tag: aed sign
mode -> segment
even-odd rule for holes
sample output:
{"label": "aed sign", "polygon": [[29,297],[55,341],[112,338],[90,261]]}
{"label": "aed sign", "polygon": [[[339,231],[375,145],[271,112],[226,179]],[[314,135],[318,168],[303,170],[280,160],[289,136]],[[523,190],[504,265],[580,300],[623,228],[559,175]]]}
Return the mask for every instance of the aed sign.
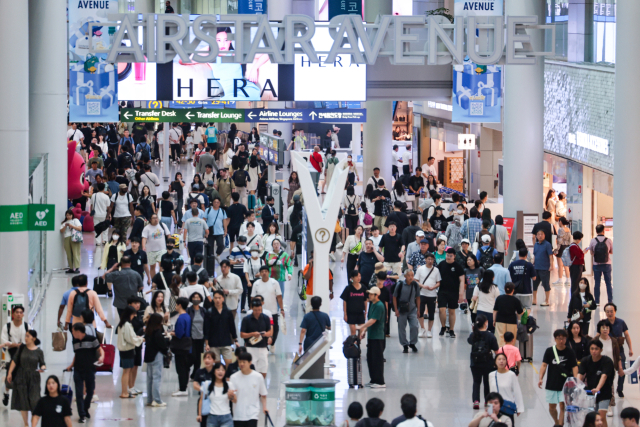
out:
{"label": "aed sign", "polygon": [[55,227],[54,221],[55,205],[28,204],[30,205],[8,205],[0,206],[0,232],[38,231],[53,231]]}

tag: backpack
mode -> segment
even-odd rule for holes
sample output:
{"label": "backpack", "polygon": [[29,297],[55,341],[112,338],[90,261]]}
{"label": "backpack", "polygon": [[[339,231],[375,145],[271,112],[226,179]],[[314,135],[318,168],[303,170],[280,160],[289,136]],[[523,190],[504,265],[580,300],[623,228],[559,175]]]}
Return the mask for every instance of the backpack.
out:
{"label": "backpack", "polygon": [[246,187],[246,175],[244,170],[239,170],[234,173],[234,183],[236,187]]}
{"label": "backpack", "polygon": [[349,335],[343,343],[343,355],[348,359],[356,359],[360,358],[361,354],[360,343],[360,339],[355,335],[351,336]]}
{"label": "backpack", "polygon": [[373,219],[371,215],[368,212],[364,214],[364,218],[363,219],[364,225],[369,226],[371,226],[373,223]]}
{"label": "backpack", "polygon": [[596,238],[596,244],[593,251],[594,256],[593,260],[598,263],[607,263],[609,260],[609,249],[606,243],[607,239],[606,237],[601,241]]}
{"label": "backpack", "polygon": [[[8,341],[11,342],[11,335],[10,330],[11,332],[12,321],[9,321],[7,324],[7,331]],[[29,326],[27,322],[25,321],[23,321],[23,325],[25,329],[25,332],[29,331]]]}
{"label": "backpack", "polygon": [[570,247],[575,244],[571,244],[566,248],[565,249],[561,255],[561,259],[564,265],[564,266],[569,267],[572,265],[573,261],[570,254]]}
{"label": "backpack", "polygon": [[141,161],[146,162],[150,160],[150,148],[148,144],[146,143],[140,143],[136,148],[137,152],[138,150],[137,157],[139,153],[139,159],[137,160],[143,160]]}
{"label": "backpack", "polygon": [[350,215],[355,215],[357,214],[357,210],[353,202],[355,201],[355,197],[354,195],[353,201],[349,201],[348,196],[346,198],[349,203],[348,207],[347,208],[347,214]]}
{"label": "backpack", "polygon": [[76,294],[74,299],[74,303],[72,309],[72,313],[74,317],[81,317],[83,311],[90,308],[89,303],[88,289],[83,292],[76,290]]}
{"label": "backpack", "polygon": [[472,343],[471,359],[474,364],[480,364],[489,363],[493,361],[493,359],[490,347],[486,341],[482,339],[476,341]]}
{"label": "backpack", "polygon": [[538,328],[539,330],[539,326],[537,326],[537,321],[534,316],[529,315],[527,319],[526,327],[528,334],[533,334]]}
{"label": "backpack", "polygon": [[480,249],[481,253],[480,266],[486,270],[490,268],[493,264],[493,254],[494,248],[490,246],[488,248],[484,249]]}

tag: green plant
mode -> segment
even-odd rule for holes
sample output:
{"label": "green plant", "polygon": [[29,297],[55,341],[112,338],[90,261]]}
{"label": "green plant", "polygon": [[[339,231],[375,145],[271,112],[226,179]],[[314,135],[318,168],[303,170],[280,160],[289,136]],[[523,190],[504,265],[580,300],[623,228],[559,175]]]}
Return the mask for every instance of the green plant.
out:
{"label": "green plant", "polygon": [[454,17],[450,12],[448,8],[442,7],[443,8],[433,9],[435,10],[426,11],[425,14],[427,16],[442,16],[446,18],[452,23],[454,22]]}

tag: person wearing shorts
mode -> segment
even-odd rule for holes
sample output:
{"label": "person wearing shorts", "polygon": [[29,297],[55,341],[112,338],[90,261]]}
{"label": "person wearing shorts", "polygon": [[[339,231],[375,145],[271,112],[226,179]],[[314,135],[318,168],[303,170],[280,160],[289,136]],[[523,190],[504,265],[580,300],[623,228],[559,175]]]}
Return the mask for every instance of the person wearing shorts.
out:
{"label": "person wearing shorts", "polygon": [[[598,339],[594,339],[589,344],[590,355],[583,358],[578,366],[579,373],[577,377],[586,384],[585,389],[599,391],[596,400],[596,409],[600,414],[602,419],[606,419],[606,415],[609,407],[610,401],[613,396],[613,384],[615,376],[615,370],[613,360],[607,356],[602,355],[603,343]],[[600,380],[603,374],[607,376],[602,388],[598,388]]]}
{"label": "person wearing shorts", "polygon": [[549,242],[545,240],[545,233],[543,230],[539,230],[536,235],[536,242],[534,246],[534,267],[536,271],[536,277],[533,284],[533,305],[537,305],[537,290],[541,282],[545,292],[545,302],[540,304],[543,306],[549,306],[550,286],[550,269],[553,264],[553,251],[552,246]]}
{"label": "person wearing shorts", "polygon": [[267,348],[274,330],[271,327],[271,321],[268,316],[262,313],[262,301],[259,297],[251,300],[252,314],[244,317],[241,324],[241,337],[244,341],[245,347],[247,347],[247,352],[251,354],[253,363],[257,372],[261,373],[265,378],[268,371],[268,352]]}
{"label": "person wearing shorts", "polygon": [[[425,258],[426,264],[417,268],[414,280],[420,285],[420,305],[418,314],[418,318],[421,328],[419,337],[432,337],[432,327],[435,319],[436,303],[438,296],[438,287],[440,286],[441,276],[437,266],[434,265],[435,261],[435,257],[433,253],[428,253]],[[424,321],[425,307],[428,319],[428,330],[425,330]]]}
{"label": "person wearing shorts", "polygon": [[356,335],[356,325],[363,325],[366,321],[365,315],[367,298],[366,293],[366,289],[360,282],[361,276],[359,270],[354,270],[349,273],[349,285],[346,286],[340,297],[343,301],[343,310],[345,322],[349,325],[350,335]]}
{"label": "person wearing shorts", "polygon": [[446,258],[437,265],[441,276],[441,282],[438,293],[438,302],[440,322],[442,326],[439,335],[444,336],[446,330],[447,308],[449,315],[449,335],[452,339],[456,337],[454,331],[456,316],[456,310],[460,301],[464,300],[465,296],[464,288],[465,284],[465,271],[455,260],[456,251],[453,247],[446,250]]}
{"label": "person wearing shorts", "polygon": [[159,250],[161,251],[156,251],[148,252],[147,254],[148,260],[148,264],[150,265],[154,265],[155,267],[155,264],[160,263],[162,257],[166,252],[166,250]]}

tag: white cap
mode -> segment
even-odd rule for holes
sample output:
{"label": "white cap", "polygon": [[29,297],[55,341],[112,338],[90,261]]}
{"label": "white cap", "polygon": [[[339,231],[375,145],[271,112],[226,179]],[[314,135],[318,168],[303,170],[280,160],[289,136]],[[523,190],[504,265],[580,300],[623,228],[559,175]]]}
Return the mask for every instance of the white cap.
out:
{"label": "white cap", "polygon": [[424,232],[422,231],[417,231],[416,234],[416,236],[420,236],[421,237],[425,236]]}
{"label": "white cap", "polygon": [[447,238],[445,235],[440,235],[442,236],[439,236],[437,240],[441,240],[442,241],[447,242],[448,239]]}
{"label": "white cap", "polygon": [[464,243],[470,244],[470,243],[469,239],[465,238],[461,240],[461,244]]}
{"label": "white cap", "polygon": [[485,242],[487,243],[491,241],[491,236],[487,234],[483,235],[481,239],[483,241],[481,242]]}

